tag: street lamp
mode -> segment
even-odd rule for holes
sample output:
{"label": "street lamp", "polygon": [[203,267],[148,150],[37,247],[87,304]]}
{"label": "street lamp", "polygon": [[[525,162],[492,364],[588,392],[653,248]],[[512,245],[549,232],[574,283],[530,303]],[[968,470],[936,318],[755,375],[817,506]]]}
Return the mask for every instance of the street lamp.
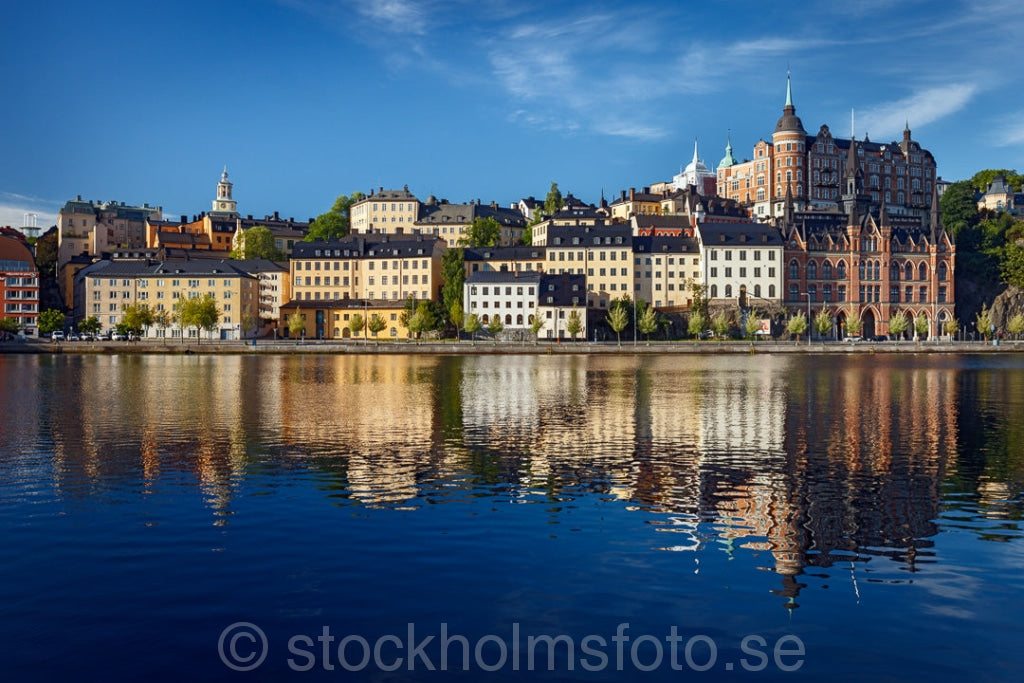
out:
{"label": "street lamp", "polygon": [[802,293],[807,299],[807,326],[808,346],[812,345],[811,344],[811,296],[809,292]]}

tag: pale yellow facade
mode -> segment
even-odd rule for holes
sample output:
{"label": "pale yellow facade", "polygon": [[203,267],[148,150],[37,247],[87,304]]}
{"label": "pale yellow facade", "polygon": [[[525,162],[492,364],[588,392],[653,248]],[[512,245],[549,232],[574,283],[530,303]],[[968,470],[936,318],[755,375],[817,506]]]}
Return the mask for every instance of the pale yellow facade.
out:
{"label": "pale yellow facade", "polygon": [[441,259],[444,249],[438,241],[431,237],[416,241],[377,242],[360,249],[355,242],[303,243],[290,260],[291,298],[296,301],[329,301],[349,299],[358,299],[403,301],[410,297],[420,300],[432,300],[439,297],[441,284]]}
{"label": "pale yellow facade", "polygon": [[[155,268],[138,269],[133,272],[116,263],[105,269],[94,271],[81,279],[84,290],[82,317],[96,316],[100,321],[105,331],[110,331],[123,320],[124,306],[145,304],[157,315],[173,316],[176,304],[182,299],[212,295],[221,314],[217,329],[212,336],[223,339],[240,339],[252,334],[257,319],[259,300],[259,279],[231,268],[212,266],[201,269],[175,267],[180,264],[167,262]],[[155,325],[144,332],[144,336],[152,338],[181,337],[183,332],[178,325],[161,326]],[[186,337],[207,336],[193,329],[183,331]]]}
{"label": "pale yellow facade", "polygon": [[350,222],[351,232],[357,234],[411,234],[419,213],[420,201],[405,187],[401,190],[387,190],[383,188],[351,206],[350,211]]}

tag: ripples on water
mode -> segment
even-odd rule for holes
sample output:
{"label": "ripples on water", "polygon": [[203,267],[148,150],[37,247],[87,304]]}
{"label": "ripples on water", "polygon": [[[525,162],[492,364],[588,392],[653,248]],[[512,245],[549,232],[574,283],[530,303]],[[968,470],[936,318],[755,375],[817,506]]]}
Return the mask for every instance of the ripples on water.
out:
{"label": "ripples on water", "polygon": [[[721,618],[735,630],[784,627],[773,614],[809,605],[808,633],[847,621],[863,641],[871,620],[857,611],[863,599],[877,615],[907,625],[897,611],[967,620],[978,633],[992,626],[976,608],[1000,606],[1005,586],[1024,587],[1008,567],[1019,567],[1022,506],[1024,367],[1015,357],[662,357],[658,358],[513,356],[429,357],[70,356],[49,358],[0,357],[0,477],[0,526],[12,532],[17,553],[53,554],[76,565],[108,594],[102,571],[116,561],[121,580],[137,571],[171,581],[156,592],[213,622],[245,611],[237,599],[208,614],[228,571],[253,593],[280,604],[275,620],[339,613],[373,623],[382,610],[346,591],[344,609],[324,583],[357,581],[367,597],[406,596],[384,610],[396,619],[454,609],[481,628],[497,619],[529,614],[574,628],[620,616],[705,627]],[[203,545],[228,559],[196,561],[208,574],[185,570],[195,589],[165,575],[166,563],[179,568]],[[22,556],[3,575],[9,585],[28,582],[41,565]],[[91,589],[71,581],[59,600],[80,600]],[[871,585],[905,586],[883,605]],[[839,641],[825,639],[818,652],[852,656]],[[286,598],[251,578],[274,575]],[[342,547],[358,551],[359,562],[352,565]],[[60,592],[59,582],[38,579],[46,589]],[[430,599],[421,593],[428,584],[441,592]]]}

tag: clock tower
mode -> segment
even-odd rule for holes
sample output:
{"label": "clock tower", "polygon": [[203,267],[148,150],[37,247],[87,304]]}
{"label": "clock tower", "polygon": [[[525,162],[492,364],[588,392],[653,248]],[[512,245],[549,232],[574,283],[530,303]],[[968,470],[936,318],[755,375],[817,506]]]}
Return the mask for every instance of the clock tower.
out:
{"label": "clock tower", "polygon": [[220,180],[217,185],[217,197],[212,203],[212,209],[211,214],[222,216],[228,216],[237,217],[236,207],[236,203],[232,198],[232,189],[233,185],[228,179],[228,174],[225,166]]}

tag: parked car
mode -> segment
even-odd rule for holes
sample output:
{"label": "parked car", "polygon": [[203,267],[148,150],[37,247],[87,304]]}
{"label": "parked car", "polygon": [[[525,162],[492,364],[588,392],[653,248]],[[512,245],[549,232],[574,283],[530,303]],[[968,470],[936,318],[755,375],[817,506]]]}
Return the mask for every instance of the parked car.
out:
{"label": "parked car", "polygon": [[110,338],[111,341],[127,341],[127,336],[119,332],[115,331],[111,333]]}
{"label": "parked car", "polygon": [[82,341],[95,341],[95,336],[91,333],[85,332],[80,334],[80,337]]}
{"label": "parked car", "polygon": [[872,337],[872,341],[877,342],[885,342],[889,341],[888,336],[884,335],[876,335]]}
{"label": "parked car", "polygon": [[65,335],[62,330],[59,330],[51,332],[51,340],[55,342],[58,341],[65,341]]}
{"label": "parked car", "polygon": [[67,337],[68,341],[81,341],[81,335],[77,332],[72,331]]}

